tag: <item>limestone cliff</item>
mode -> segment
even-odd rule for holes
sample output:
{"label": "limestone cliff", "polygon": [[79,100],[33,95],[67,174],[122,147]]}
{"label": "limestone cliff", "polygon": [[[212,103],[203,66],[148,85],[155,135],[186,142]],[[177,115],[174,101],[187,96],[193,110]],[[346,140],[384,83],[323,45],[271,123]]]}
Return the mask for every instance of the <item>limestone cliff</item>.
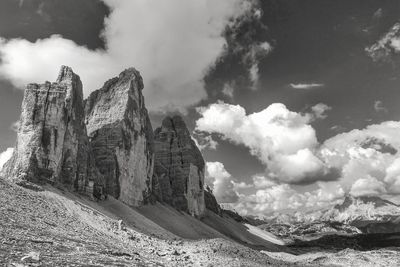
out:
{"label": "limestone cliff", "polygon": [[178,116],[168,117],[163,120],[161,127],[155,130],[154,139],[155,158],[154,171],[154,193],[159,201],[167,203],[173,206],[179,210],[185,211],[195,216],[201,217],[204,213],[205,209],[204,194],[204,172],[205,164],[200,151],[196,146],[182,118]]}
{"label": "limestone cliff", "polygon": [[222,210],[215,197],[213,194],[212,190],[207,186],[205,191],[204,193],[205,201],[205,205],[208,210],[210,210],[219,215],[221,215]]}
{"label": "limestone cliff", "polygon": [[63,185],[72,189],[92,195],[95,188],[95,194],[101,194],[103,179],[95,166],[84,122],[84,114],[82,86],[79,76],[74,73],[71,68],[63,66],[55,83],[47,82],[43,84],[29,84],[25,90],[16,145],[12,158],[3,168],[2,175],[18,183],[30,182],[39,183],[49,183],[57,185]]}
{"label": "limestone cliff", "polygon": [[106,192],[130,206],[137,206],[146,203],[150,194],[153,172],[153,132],[142,94],[143,82],[139,72],[132,68],[124,71],[118,76],[106,82],[102,88],[92,93],[86,101],[85,108],[86,123],[91,144],[99,171],[103,174],[106,180]]}

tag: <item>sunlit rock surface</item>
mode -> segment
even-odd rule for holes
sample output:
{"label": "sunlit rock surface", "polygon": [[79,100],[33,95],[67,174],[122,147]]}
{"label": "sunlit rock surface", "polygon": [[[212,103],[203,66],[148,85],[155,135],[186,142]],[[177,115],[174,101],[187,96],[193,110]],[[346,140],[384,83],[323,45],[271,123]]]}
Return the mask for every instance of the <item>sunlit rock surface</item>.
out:
{"label": "sunlit rock surface", "polygon": [[55,83],[47,82],[43,84],[29,84],[25,90],[16,144],[12,158],[5,165],[2,172],[3,176],[20,184],[28,182],[39,183],[50,183],[56,185],[63,185],[81,192],[85,192],[92,195],[94,189],[96,194],[101,194],[103,180],[102,175],[96,170],[84,122],[84,112],[82,86],[79,76],[74,73],[71,68],[63,66]]}

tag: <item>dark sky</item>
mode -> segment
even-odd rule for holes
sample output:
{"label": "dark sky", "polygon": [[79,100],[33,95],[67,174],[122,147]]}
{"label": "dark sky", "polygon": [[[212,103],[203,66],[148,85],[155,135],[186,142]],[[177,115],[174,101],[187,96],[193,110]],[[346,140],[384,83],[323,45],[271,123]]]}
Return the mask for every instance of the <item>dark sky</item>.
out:
{"label": "dark sky", "polygon": [[[389,30],[400,18],[400,0],[266,0],[260,2],[263,12],[262,25],[249,23],[240,27],[239,32],[228,45],[232,52],[237,42],[268,41],[273,47],[273,51],[259,61],[260,80],[257,85],[257,90],[252,90],[242,58],[240,53],[229,53],[223,57],[205,78],[208,98],[196,106],[205,106],[220,99],[233,104],[240,104],[250,113],[262,110],[274,102],[283,103],[291,110],[298,112],[308,112],[313,105],[324,103],[332,108],[325,120],[317,120],[313,124],[320,142],[341,132],[389,120],[400,120],[399,89],[399,61],[374,62],[366,53],[365,48],[371,46]],[[0,36],[7,39],[14,38],[22,38],[32,41],[58,34],[90,49],[104,49],[105,44],[101,37],[105,17],[110,13],[102,2],[93,0],[77,1],[55,0],[1,0],[0,5]],[[250,155],[247,148],[217,138],[219,145],[217,150],[203,150],[206,161],[221,161],[236,180],[263,172],[265,168],[258,159]],[[10,125],[18,119],[23,91],[16,89],[3,78],[0,82],[0,151],[13,146],[16,137]],[[228,98],[221,93],[223,86],[226,82],[234,82],[234,98]],[[307,90],[293,89],[289,84],[318,83],[324,86]],[[195,125],[195,121],[199,116],[192,107],[185,118],[191,130]],[[153,127],[158,126],[163,115],[152,114]],[[374,108],[375,101],[380,101],[384,109],[378,112]],[[229,31],[225,33],[229,39]]]}

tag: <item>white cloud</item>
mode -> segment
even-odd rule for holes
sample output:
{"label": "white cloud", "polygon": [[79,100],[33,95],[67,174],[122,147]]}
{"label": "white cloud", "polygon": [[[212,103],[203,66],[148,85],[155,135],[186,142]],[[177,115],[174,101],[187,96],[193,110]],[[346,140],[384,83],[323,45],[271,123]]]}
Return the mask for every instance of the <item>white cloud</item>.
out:
{"label": "white cloud", "polygon": [[340,134],[324,142],[320,154],[325,164],[333,168],[340,170],[341,176],[340,180],[338,181],[346,192],[351,192],[356,195],[381,193],[385,192],[390,193],[400,192],[398,185],[398,175],[400,168],[400,163],[396,160],[399,156],[400,144],[400,139],[397,134],[400,130],[400,122],[389,121],[379,124],[371,125],[364,129],[360,130],[353,130],[349,132]]}
{"label": "white cloud", "polygon": [[298,89],[305,90],[313,89],[317,88],[322,87],[325,85],[321,83],[290,83],[290,87],[294,89]]}
{"label": "white cloud", "polygon": [[[345,195],[349,193],[355,196],[388,195],[400,194],[400,140],[399,136],[400,128],[400,122],[388,121],[380,124],[370,125],[364,129],[357,129],[337,135],[327,140],[319,146],[311,133],[305,140],[307,131],[302,128],[311,120],[308,116],[288,111],[282,104],[275,104],[260,112],[248,115],[242,107],[220,102],[198,110],[202,116],[197,122],[197,128],[208,132],[220,134],[224,138],[234,143],[245,145],[268,166],[269,172],[252,176],[250,184],[248,179],[234,183],[233,190],[238,192],[239,200],[231,204],[232,208],[243,214],[265,215],[273,211],[297,210],[312,209],[327,207],[341,200]],[[326,169],[331,170],[330,177],[338,179],[329,182],[328,176],[315,183],[319,188],[301,193],[288,183],[315,181],[309,177],[323,177]],[[303,129],[302,131],[293,131],[292,127]],[[231,177],[226,172],[223,177]]]}
{"label": "white cloud", "polygon": [[210,150],[216,150],[217,146],[218,146],[218,142],[213,139],[211,135],[205,135],[202,133],[194,131],[193,134],[192,138],[195,142],[197,147],[201,150],[209,149]]}
{"label": "white cloud", "polygon": [[262,42],[264,43],[256,44],[251,46],[248,53],[245,55],[244,60],[246,62],[250,65],[249,70],[249,76],[251,83],[252,81],[252,87],[250,87],[254,90],[258,89],[259,75],[259,65],[260,59],[264,57],[269,54],[272,50],[272,46],[267,42]]}
{"label": "white cloud", "polygon": [[249,148],[251,154],[257,156],[261,162],[265,164],[270,172],[270,176],[284,182],[292,183],[311,182],[317,179],[323,179],[327,171],[322,161],[313,153],[318,145],[315,130],[309,125],[310,119],[310,115],[304,115],[290,111],[282,104],[276,103],[259,112],[247,115],[245,109],[238,105],[232,105],[221,102],[218,102],[207,107],[199,108],[198,111],[202,117],[196,121],[196,130],[211,133],[219,134],[222,138],[230,141],[236,144],[242,144]]}
{"label": "white cloud", "polygon": [[230,83],[225,83],[223,88],[222,93],[231,99],[233,99],[234,95],[234,88],[232,84]]}
{"label": "white cloud", "polygon": [[228,24],[245,14],[251,9],[254,1],[248,0],[222,0],[217,2],[209,0],[189,0],[185,1],[173,0],[167,1],[149,0],[145,1],[135,0],[126,1],[120,0],[103,0],[112,9],[111,14],[105,20],[105,30],[103,35],[105,39],[107,49],[92,51],[71,41],[56,35],[33,43],[23,39],[3,40],[0,43],[1,60],[0,71],[1,76],[10,79],[16,86],[21,87],[30,82],[42,82],[46,80],[53,80],[56,76],[60,65],[69,65],[81,76],[84,86],[85,95],[94,90],[100,88],[105,80],[114,76],[127,67],[133,66],[143,73],[145,84],[144,94],[149,109],[157,111],[167,107],[181,110],[188,106],[196,103],[205,97],[206,93],[203,87],[203,77],[223,51],[226,41],[222,34]]}
{"label": "white cloud", "polygon": [[238,190],[243,189],[253,188],[253,185],[252,184],[248,184],[244,182],[240,182],[238,183],[234,181],[232,181],[232,182],[234,186],[234,191],[238,192]]}
{"label": "white cloud", "polygon": [[267,188],[277,185],[278,184],[274,181],[273,181],[267,177],[266,177],[263,175],[254,175],[252,178],[254,186],[256,189]]}
{"label": "white cloud", "polygon": [[209,184],[213,191],[213,193],[219,203],[235,203],[238,199],[238,195],[235,189],[235,185],[232,179],[231,174],[227,172],[224,166],[221,162],[206,162],[206,180],[207,184]]}
{"label": "white cloud", "polygon": [[382,101],[378,100],[374,102],[374,108],[376,112],[388,112],[388,109],[384,106]]}
{"label": "white cloud", "polygon": [[311,108],[311,109],[317,119],[323,119],[327,118],[326,112],[332,109],[331,107],[323,103],[319,103],[315,105]]}
{"label": "white cloud", "polygon": [[20,125],[20,121],[19,120],[14,122],[13,122],[10,127],[11,130],[15,132],[19,132],[18,131]]}
{"label": "white cloud", "polygon": [[14,149],[12,148],[7,148],[5,152],[0,153],[0,171],[1,171],[4,165],[11,157],[13,153]]}
{"label": "white cloud", "polygon": [[390,61],[393,55],[400,52],[400,23],[395,23],[389,30],[385,35],[374,44],[372,46],[365,48],[366,53],[375,61]]}
{"label": "white cloud", "polygon": [[351,194],[356,197],[361,196],[378,196],[383,194],[386,193],[385,185],[380,180],[379,182],[376,178],[369,176],[368,177],[359,179],[352,185],[350,193]]}
{"label": "white cloud", "polygon": [[274,171],[275,175],[279,176],[278,179],[283,182],[290,183],[313,182],[317,180],[322,179],[327,174],[327,170],[324,167],[324,163],[316,156],[313,153],[309,148],[305,148],[297,151],[296,153],[287,155],[277,155],[275,160],[270,162],[269,168]]}
{"label": "white cloud", "polygon": [[242,195],[237,203],[234,203],[230,206],[241,214],[246,215],[248,214],[261,216],[266,215],[274,211],[283,212],[290,210],[315,209],[330,206],[345,195],[344,191],[339,184],[331,182],[327,183],[319,183],[319,188],[310,192],[300,193],[287,184],[276,184],[262,189],[258,189],[254,194]]}
{"label": "white cloud", "polygon": [[[261,213],[281,208],[292,209],[296,207],[303,208],[321,207],[350,193],[357,196],[368,195],[396,194],[400,193],[400,140],[399,136],[400,128],[400,122],[390,121],[368,126],[364,129],[357,129],[337,135],[327,140],[323,144],[319,144],[315,135],[315,130],[308,124],[318,115],[322,116],[327,108],[315,109],[313,114],[302,114],[290,111],[282,104],[273,104],[262,111],[247,115],[245,109],[238,105],[233,105],[220,102],[198,109],[201,116],[196,123],[196,130],[212,134],[218,134],[221,138],[236,144],[244,145],[249,148],[250,153],[258,157],[267,168],[266,174],[252,176],[252,190],[246,187],[234,207],[242,212]],[[320,189],[300,194],[287,184],[307,184],[316,182]],[[248,185],[248,178],[244,185]]]}
{"label": "white cloud", "polygon": [[391,193],[396,194],[400,194],[400,158],[396,158],[391,165],[390,164],[386,170],[386,177],[385,175],[384,182],[389,185],[388,186],[388,191]]}

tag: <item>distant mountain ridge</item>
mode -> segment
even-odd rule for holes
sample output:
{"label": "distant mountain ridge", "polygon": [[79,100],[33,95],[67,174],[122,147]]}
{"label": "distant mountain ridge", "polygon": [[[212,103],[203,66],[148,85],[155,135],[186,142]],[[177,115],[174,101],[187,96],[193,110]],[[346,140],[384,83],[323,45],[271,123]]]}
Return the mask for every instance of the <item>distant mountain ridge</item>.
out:
{"label": "distant mountain ridge", "polygon": [[341,234],[372,233],[389,233],[400,232],[400,206],[392,202],[376,196],[366,196],[356,197],[348,195],[344,198],[343,202],[327,209],[323,209],[306,213],[297,212],[293,214],[277,214],[265,219],[265,223],[259,227],[263,229],[272,232],[277,235],[285,237],[294,236],[299,236],[310,233],[314,234],[326,232]]}

